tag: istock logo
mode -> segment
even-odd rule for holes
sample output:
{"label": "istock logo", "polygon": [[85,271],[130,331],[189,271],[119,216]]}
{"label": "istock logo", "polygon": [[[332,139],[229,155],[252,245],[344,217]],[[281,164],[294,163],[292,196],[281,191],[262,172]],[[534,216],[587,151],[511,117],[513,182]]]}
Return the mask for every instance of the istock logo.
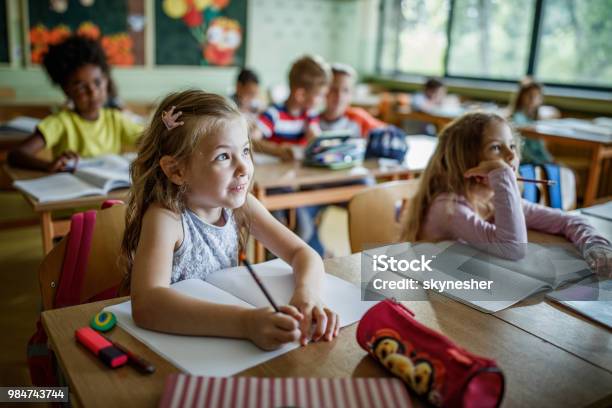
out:
{"label": "istock logo", "polygon": [[374,255],[372,267],[374,272],[394,271],[395,272],[405,272],[410,270],[419,272],[432,271],[431,267],[429,265],[433,259],[426,259],[425,255],[421,255],[419,259],[414,259],[410,260],[404,259],[397,260],[393,256],[381,255]]}

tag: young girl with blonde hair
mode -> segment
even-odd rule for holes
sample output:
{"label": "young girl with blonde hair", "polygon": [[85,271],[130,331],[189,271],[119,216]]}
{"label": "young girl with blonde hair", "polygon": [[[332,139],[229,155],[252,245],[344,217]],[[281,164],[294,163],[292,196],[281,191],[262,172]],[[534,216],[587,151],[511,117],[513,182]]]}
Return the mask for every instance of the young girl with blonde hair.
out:
{"label": "young girl with blonde hair", "polygon": [[427,241],[458,240],[475,245],[497,256],[517,260],[524,256],[527,242],[527,229],[539,230],[546,233],[563,235],[579,249],[591,267],[601,274],[609,274],[612,269],[612,249],[608,240],[598,234],[583,218],[522,200],[516,177],[519,161],[517,138],[506,121],[498,115],[489,113],[469,113],[453,121],[442,130],[437,147],[421,179],[420,187],[408,210],[407,221],[403,234],[403,241]]}
{"label": "young girl with blonde hair", "polygon": [[[274,349],[285,343],[299,340],[304,345],[310,340],[330,340],[339,333],[338,315],[325,307],[320,300],[324,275],[322,260],[313,250],[276,220],[248,191],[253,178],[253,167],[246,121],[233,103],[223,97],[196,89],[168,95],[160,104],[141,140],[138,155],[131,169],[133,185],[130,194],[123,245],[131,288],[133,318],[138,325],[153,330],[180,334],[247,338],[263,349]],[[190,278],[204,279],[213,271],[238,265],[238,253],[245,247],[247,234],[251,234],[273,252],[292,266],[295,276],[295,290],[289,306],[281,306],[282,313],[275,313],[272,308],[246,309],[242,307],[217,304],[182,295],[168,287],[171,283]]]}

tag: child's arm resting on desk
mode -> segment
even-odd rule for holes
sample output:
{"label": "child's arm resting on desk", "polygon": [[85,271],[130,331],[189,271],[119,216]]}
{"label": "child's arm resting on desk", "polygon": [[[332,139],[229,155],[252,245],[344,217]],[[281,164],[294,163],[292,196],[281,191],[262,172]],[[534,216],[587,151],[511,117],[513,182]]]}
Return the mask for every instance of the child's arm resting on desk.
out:
{"label": "child's arm resting on desk", "polygon": [[263,349],[274,349],[285,343],[295,341],[300,338],[299,324],[300,314],[294,307],[285,306],[280,309],[285,313],[275,313],[272,308],[249,309],[237,306],[215,304],[183,295],[169,288],[171,276],[173,252],[182,240],[182,230],[180,216],[156,205],[151,205],[143,218],[140,240],[135,256],[131,282],[132,315],[137,325],[152,330],[179,334],[247,338]]}
{"label": "child's arm resting on desk", "polygon": [[275,156],[279,158],[284,161],[290,161],[294,160],[293,152],[289,144],[281,144],[277,143],[264,139],[253,139],[252,142],[253,142],[254,150],[257,152],[263,153]]}
{"label": "child's arm resting on desk", "polygon": [[604,237],[598,234],[595,228],[589,224],[587,220],[580,216],[567,214],[558,209],[554,209],[523,200],[523,210],[525,215],[527,228],[536,230],[551,234],[562,235],[571,242],[579,249],[591,268],[600,275],[609,276],[612,271],[612,248],[610,242]]}
{"label": "child's arm resting on desk", "polygon": [[76,167],[76,161],[78,161],[78,154],[72,151],[65,151],[59,157],[55,158],[51,161],[44,160],[36,157],[36,154],[46,147],[46,143],[44,137],[37,129],[34,133],[21,143],[14,149],[9,152],[7,159],[8,163],[12,166],[51,172],[67,171]]}
{"label": "child's arm resting on desk", "polygon": [[251,232],[255,238],[271,251],[292,266],[295,276],[296,287],[290,303],[298,308],[304,317],[300,324],[302,333],[301,343],[304,345],[308,343],[310,330],[313,324],[312,340],[316,341],[322,339],[329,341],[339,333],[339,318],[337,314],[325,306],[321,299],[325,273],[322,260],[317,253],[271,215],[259,201],[249,194],[247,198],[246,207],[251,219]]}

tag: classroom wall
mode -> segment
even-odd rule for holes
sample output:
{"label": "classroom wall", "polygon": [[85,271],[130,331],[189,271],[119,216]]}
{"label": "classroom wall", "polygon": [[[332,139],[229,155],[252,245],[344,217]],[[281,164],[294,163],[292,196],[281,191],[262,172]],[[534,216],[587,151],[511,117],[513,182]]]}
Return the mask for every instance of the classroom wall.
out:
{"label": "classroom wall", "polygon": [[[373,73],[376,36],[377,0],[248,0],[247,65],[257,70],[266,86],[285,82],[290,62],[305,53],[316,53],[328,60],[351,64],[361,73]],[[118,85],[121,97],[128,102],[152,102],[169,91],[189,87],[197,87],[224,94],[232,87],[238,68],[192,67],[144,67],[140,68],[115,68],[113,75]],[[0,98],[0,104],[55,103],[63,101],[63,93],[50,85],[43,71],[37,67],[0,67],[0,88],[13,88],[16,96]],[[11,25],[15,34],[19,35],[20,15],[15,11]],[[147,3],[152,7],[151,0]]]}

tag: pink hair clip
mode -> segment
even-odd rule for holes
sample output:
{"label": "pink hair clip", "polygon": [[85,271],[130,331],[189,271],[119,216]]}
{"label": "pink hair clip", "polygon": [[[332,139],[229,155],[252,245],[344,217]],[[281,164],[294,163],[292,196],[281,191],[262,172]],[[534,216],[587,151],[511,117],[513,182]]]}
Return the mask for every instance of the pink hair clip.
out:
{"label": "pink hair clip", "polygon": [[171,130],[177,127],[184,125],[184,121],[176,121],[182,113],[181,111],[174,113],[175,106],[172,106],[168,112],[162,110],[162,115],[161,119],[168,130]]}

